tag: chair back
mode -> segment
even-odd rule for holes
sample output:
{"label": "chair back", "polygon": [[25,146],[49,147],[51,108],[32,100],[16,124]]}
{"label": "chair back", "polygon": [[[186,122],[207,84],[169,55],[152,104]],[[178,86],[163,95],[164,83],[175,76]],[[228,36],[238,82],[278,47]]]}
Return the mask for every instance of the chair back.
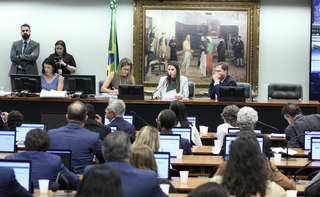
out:
{"label": "chair back", "polygon": [[247,99],[251,99],[252,97],[252,89],[251,84],[244,82],[237,82],[237,86],[240,87],[244,87],[245,89],[245,96]]}
{"label": "chair back", "polygon": [[268,85],[268,100],[273,99],[281,99],[298,100],[302,100],[303,98],[303,86],[300,84],[284,84],[276,83],[272,83]]}
{"label": "chair back", "polygon": [[188,81],[189,94],[189,98],[190,98],[194,99],[195,97],[195,83],[193,82]]}
{"label": "chair back", "polygon": [[100,80],[98,81],[99,93],[101,93],[101,89],[103,85],[104,81],[105,80]]}

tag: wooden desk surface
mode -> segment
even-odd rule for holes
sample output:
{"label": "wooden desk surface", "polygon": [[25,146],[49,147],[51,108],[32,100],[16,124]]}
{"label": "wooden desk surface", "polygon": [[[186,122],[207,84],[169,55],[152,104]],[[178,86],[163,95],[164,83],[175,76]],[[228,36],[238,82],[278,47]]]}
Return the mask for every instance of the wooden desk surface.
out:
{"label": "wooden desk surface", "polygon": [[[215,132],[208,132],[208,135],[204,136],[200,136],[201,139],[209,139],[213,140],[217,139],[217,133]],[[273,141],[283,141],[287,138],[270,138],[272,142]],[[265,134],[268,136],[271,134]]]}

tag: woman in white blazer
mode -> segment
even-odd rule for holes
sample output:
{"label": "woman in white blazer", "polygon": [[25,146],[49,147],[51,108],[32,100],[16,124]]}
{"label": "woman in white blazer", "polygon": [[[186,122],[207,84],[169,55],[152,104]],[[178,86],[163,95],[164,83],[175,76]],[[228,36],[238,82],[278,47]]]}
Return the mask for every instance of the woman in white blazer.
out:
{"label": "woman in white blazer", "polygon": [[176,61],[170,61],[168,64],[168,71],[167,76],[165,76],[161,77],[157,87],[157,91],[153,94],[153,99],[162,98],[164,93],[165,93],[174,89],[176,89],[177,94],[175,98],[180,100],[183,99],[183,94],[187,99],[189,95],[188,85],[188,81],[187,77],[181,76],[180,75],[180,66],[178,62]]}

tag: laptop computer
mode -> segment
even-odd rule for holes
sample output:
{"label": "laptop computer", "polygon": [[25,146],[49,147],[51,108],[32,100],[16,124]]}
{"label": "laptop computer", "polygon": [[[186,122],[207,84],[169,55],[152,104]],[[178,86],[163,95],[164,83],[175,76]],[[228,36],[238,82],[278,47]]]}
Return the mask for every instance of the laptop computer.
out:
{"label": "laptop computer", "polygon": [[[133,124],[133,116],[131,115],[124,115],[123,118],[125,120],[131,124]],[[104,125],[106,125],[110,124],[110,122],[105,115]]]}
{"label": "laptop computer", "polygon": [[24,144],[26,136],[29,131],[33,129],[41,129],[45,131],[47,131],[47,123],[22,123],[20,127],[16,127],[16,139],[18,147],[24,147]]}
{"label": "laptop computer", "polygon": [[311,146],[311,137],[320,137],[320,131],[305,130],[304,133],[304,145],[303,149],[306,150],[310,150]]}
{"label": "laptop computer", "polygon": [[311,150],[310,148],[311,152],[310,150],[311,156],[311,160],[314,161],[320,161],[320,137],[311,137]]}
{"label": "laptop computer", "polygon": [[112,133],[118,130],[116,129],[119,128],[115,125],[110,125],[110,128]]}
{"label": "laptop computer", "polygon": [[64,164],[65,167],[70,171],[72,171],[72,150],[68,149],[49,149],[45,152],[52,154],[56,154],[54,155],[60,156],[61,160],[61,163]]}
{"label": "laptop computer", "polygon": [[31,161],[29,160],[14,160],[0,159],[0,167],[4,167],[11,168],[13,169],[17,180],[27,191],[32,192],[31,175]]}
{"label": "laptop computer", "polygon": [[160,148],[162,151],[163,152],[170,152],[170,156],[172,157],[176,157],[177,155],[177,150],[181,148],[181,135],[179,134],[160,134]]}
{"label": "laptop computer", "polygon": [[53,112],[47,113],[41,113],[41,122],[43,123],[47,123],[48,125],[48,130],[52,129],[59,128],[68,124],[67,120],[66,119],[66,113],[61,113]]}
{"label": "laptop computer", "polygon": [[196,122],[196,116],[189,116],[188,115],[187,120],[192,123],[195,127],[197,127]]}
{"label": "laptop computer", "polygon": [[173,135],[174,134],[180,134],[182,138],[184,138],[188,140],[190,145],[191,143],[191,129],[193,128],[187,127],[176,127],[172,128]]}
{"label": "laptop computer", "polygon": [[12,153],[16,152],[16,131],[12,130],[0,130],[0,153]]}
{"label": "laptop computer", "polygon": [[[241,131],[241,129],[239,128],[228,128],[228,133],[237,133]],[[261,134],[262,132],[262,130],[260,129],[255,129],[253,130],[256,134],[257,133]]]}
{"label": "laptop computer", "polygon": [[170,180],[171,179],[170,166],[170,153],[168,152],[155,152],[154,155],[157,165],[158,174],[159,176],[158,178]]}

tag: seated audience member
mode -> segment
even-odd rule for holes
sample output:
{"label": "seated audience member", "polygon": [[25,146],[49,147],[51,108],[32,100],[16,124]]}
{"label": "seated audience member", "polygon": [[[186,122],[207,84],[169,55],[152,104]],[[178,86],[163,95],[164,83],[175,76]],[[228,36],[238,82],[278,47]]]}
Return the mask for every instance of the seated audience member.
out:
{"label": "seated audience member", "polygon": [[319,196],[320,192],[320,173],[319,173],[305,186],[304,193],[305,195],[303,196]]}
{"label": "seated audience member", "polygon": [[[273,174],[273,181],[285,189],[295,190],[296,188],[296,186],[293,181],[289,179],[279,171],[280,170],[276,167],[274,162],[270,162],[268,159],[267,163],[269,171]],[[251,140],[255,142],[256,140],[257,142],[256,135],[252,132],[241,132],[237,135],[237,139],[242,138],[246,138]],[[220,167],[217,171],[215,175],[221,175],[221,171],[225,168],[227,162],[222,162],[224,163],[221,163]]]}
{"label": "seated audience member", "polygon": [[0,167],[0,176],[1,174],[0,183],[0,196],[7,197],[32,197],[33,195],[29,192],[22,186],[20,184],[16,179],[15,176],[15,174],[12,168]]}
{"label": "seated audience member", "polygon": [[[155,171],[158,175],[158,169],[156,161],[153,153],[151,149],[147,145],[141,144],[140,145],[136,145],[132,147],[131,151],[130,160],[130,164],[135,168],[136,168]],[[165,179],[158,178],[159,185],[160,184],[170,184],[169,193],[178,193],[174,187],[171,183],[171,182]]]}
{"label": "seated audience member", "polygon": [[[158,127],[161,135],[162,134],[173,134],[172,129],[174,126],[176,122],[176,117],[175,113],[172,110],[166,109],[160,112],[157,119]],[[183,154],[186,155],[192,155],[189,142],[187,139],[181,137],[181,147],[183,150]]]}
{"label": "seated audience member", "polygon": [[188,80],[187,77],[183,76],[180,75],[180,64],[176,61],[170,61],[168,64],[168,71],[167,76],[165,76],[161,77],[157,87],[156,92],[154,92],[153,99],[162,98],[165,93],[175,89],[177,94],[176,96],[175,94],[175,98],[180,100],[184,98],[182,97],[185,95],[189,96]]}
{"label": "seated audience member", "polygon": [[[104,139],[103,144],[103,152],[105,156],[107,162],[103,164],[113,167],[118,173],[120,177],[121,183],[126,197],[152,197],[156,196],[158,197],[162,197],[166,196],[162,191],[158,183],[156,173],[153,171],[134,168],[130,163],[130,158],[131,144],[129,136],[125,132],[121,131],[116,131],[118,132],[111,133]],[[85,170],[85,175],[92,166],[87,166]]]}
{"label": "seated audience member", "polygon": [[57,67],[55,64],[54,60],[50,58],[46,58],[42,64],[41,84],[42,88],[42,89],[50,91],[50,90],[54,90],[61,91],[63,90],[64,83],[63,78],[60,74],[56,73],[58,72]]}
{"label": "seated audience member", "polygon": [[192,128],[191,131],[192,132],[191,137],[192,142],[197,146],[202,146],[202,143],[200,138],[199,133],[196,127],[196,125],[194,125],[190,122],[188,121],[187,116],[187,111],[184,103],[180,101],[176,100],[175,100],[171,102],[170,105],[169,109],[173,111],[175,113],[176,117],[176,122],[175,127],[190,127]]}
{"label": "seated audience member", "polygon": [[214,176],[211,181],[221,184],[228,192],[230,197],[238,196],[242,196],[246,197],[253,196],[276,197],[282,197],[287,196],[285,190],[279,185],[272,181],[272,175],[268,169],[266,157],[261,152],[258,142],[247,138],[238,138],[231,143],[230,148],[230,153],[229,158],[225,166],[221,171],[221,175]]}
{"label": "seated audience member", "polygon": [[[304,133],[305,130],[320,130],[320,115],[318,114],[306,115],[302,115],[302,112],[300,108],[297,104],[293,103],[286,103],[282,109],[282,114],[289,124],[286,128],[285,131],[286,136],[292,138],[299,135]],[[304,147],[304,136],[300,136],[300,137],[293,139],[288,142],[289,147],[292,148],[300,148]]]}
{"label": "seated audience member", "polygon": [[228,194],[224,188],[220,185],[214,182],[210,182],[201,185],[196,188],[189,193],[188,197],[228,197]]}
{"label": "seated audience member", "polygon": [[160,143],[159,131],[155,128],[151,126],[145,126],[141,128],[133,144],[133,146],[144,144],[150,147],[153,152],[157,152],[159,151]]}
{"label": "seated audience member", "polygon": [[24,160],[32,160],[32,171],[31,179],[34,185],[34,188],[39,189],[38,179],[50,179],[49,188],[50,188],[52,183],[55,182],[58,174],[58,172],[62,172],[67,178],[72,186],[77,187],[80,182],[80,178],[75,174],[71,172],[61,163],[61,159],[59,156],[48,153],[46,151],[50,144],[50,139],[48,133],[40,129],[33,129],[28,132],[26,136],[25,143],[26,152],[20,152],[10,155],[6,156],[5,159]]}
{"label": "seated audience member", "polygon": [[227,105],[223,110],[221,114],[222,120],[223,118],[224,123],[219,125],[217,128],[217,137],[220,141],[221,144],[223,140],[225,135],[228,134],[228,129],[237,127],[237,115],[239,111],[239,108],[235,105]]}
{"label": "seated audience member", "polygon": [[6,130],[7,128],[6,124],[7,120],[8,113],[6,112],[1,112],[0,117],[0,129],[2,130]]}
{"label": "seated audience member", "polygon": [[107,119],[110,121],[110,125],[115,125],[117,126],[117,130],[122,131],[133,137],[135,137],[135,126],[132,124],[123,119],[123,117],[125,113],[126,106],[123,100],[117,99],[110,99],[107,107],[106,110],[105,109]]}
{"label": "seated audience member", "polygon": [[219,92],[219,87],[222,86],[237,86],[235,79],[229,75],[228,74],[228,63],[224,62],[219,62],[217,66],[216,64],[215,70],[215,74],[213,75],[212,76],[212,80],[210,83],[208,93],[208,98],[212,99],[218,98]]}
{"label": "seated audience member", "polygon": [[[258,120],[258,114],[253,108],[249,107],[242,107],[239,111],[237,115],[237,123],[241,130],[240,132],[253,132]],[[264,153],[267,157],[273,157],[273,152],[271,148],[271,141],[269,137],[263,134],[261,134],[255,133],[256,136],[260,136],[264,137],[264,145],[263,149]],[[223,144],[219,155],[223,155],[225,152],[225,140],[223,140]],[[227,135],[232,135],[236,136],[238,134],[236,133],[232,133]]]}
{"label": "seated audience member", "polygon": [[21,125],[24,120],[24,117],[20,112],[16,110],[11,110],[13,111],[10,111],[7,117],[7,121],[6,124],[8,129],[12,130],[16,130],[16,127],[22,126]]}
{"label": "seated audience member", "polygon": [[133,65],[130,59],[128,58],[123,58],[119,63],[119,64],[118,68],[116,72],[110,72],[104,82],[101,88],[101,92],[104,93],[113,93],[117,95],[119,94],[118,89],[119,89],[119,85],[135,85],[135,80],[133,76]]}
{"label": "seated audience member", "polygon": [[59,74],[63,76],[66,74],[75,73],[77,69],[76,63],[73,56],[71,54],[67,53],[66,45],[64,41],[62,40],[58,40],[55,44],[55,52],[48,57],[54,59],[55,59],[55,64],[56,64],[58,69],[57,70]]}
{"label": "seated audience member", "polygon": [[125,197],[122,187],[119,175],[115,169],[107,165],[100,165],[93,167],[84,175],[76,195],[76,197]]}
{"label": "seated audience member", "polygon": [[83,128],[87,120],[87,112],[86,108],[84,104],[78,101],[76,101],[68,106],[67,114],[66,117],[68,124],[59,128],[49,130],[48,133],[50,137],[50,149],[72,149],[72,165],[76,173],[83,174],[85,166],[92,164],[93,154],[90,150],[92,147],[94,152],[100,162],[104,162],[104,160],[101,149],[102,147],[102,141],[101,141],[98,133],[92,132],[84,128]]}
{"label": "seated audience member", "polygon": [[100,138],[103,142],[103,140],[111,131],[110,126],[108,125],[103,125],[102,122],[102,117],[97,114],[96,113],[93,105],[89,103],[86,103],[85,105],[87,110],[87,114],[88,118],[86,124],[85,122],[84,128],[94,132],[99,133]]}

